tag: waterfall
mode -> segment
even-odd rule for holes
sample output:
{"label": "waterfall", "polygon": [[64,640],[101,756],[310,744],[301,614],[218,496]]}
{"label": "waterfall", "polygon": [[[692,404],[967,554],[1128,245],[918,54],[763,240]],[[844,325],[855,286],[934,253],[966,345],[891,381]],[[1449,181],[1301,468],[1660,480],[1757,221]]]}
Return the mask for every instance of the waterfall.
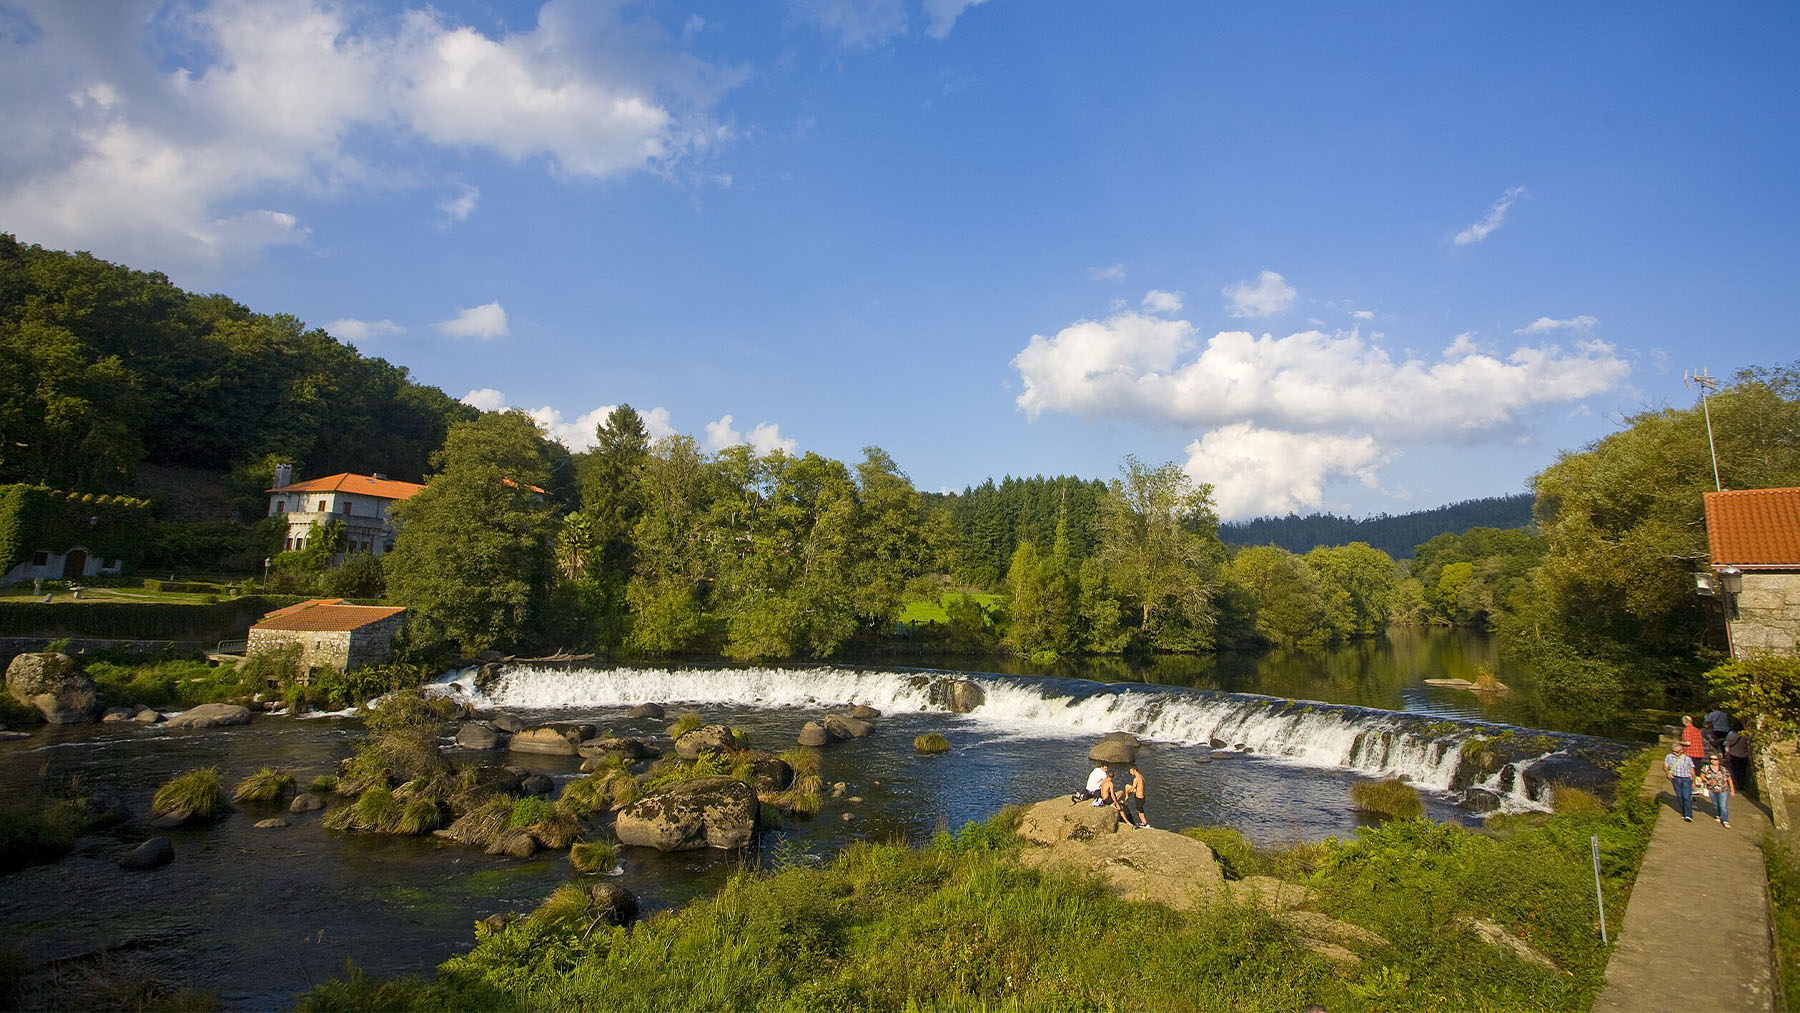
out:
{"label": "waterfall", "polygon": [[1214,743],[1301,766],[1346,768],[1374,777],[1404,776],[1421,789],[1448,792],[1479,786],[1501,793],[1508,809],[1540,805],[1519,773],[1541,757],[1587,750],[1619,755],[1619,743],[1564,733],[1528,732],[1536,747],[1509,760],[1503,773],[1463,771],[1463,744],[1476,736],[1492,739],[1521,731],[1508,726],[1367,708],[1189,688],[1058,678],[834,667],[649,668],[645,667],[555,668],[508,666],[478,687],[473,669],[448,678],[442,688],[478,706],[533,711],[626,707],[646,702],[816,710],[860,702],[889,713],[940,713],[952,718],[945,690],[952,682],[970,682],[982,691],[983,703],[957,718],[985,725],[1000,733],[1089,739],[1120,730],[1147,740],[1199,747]]}

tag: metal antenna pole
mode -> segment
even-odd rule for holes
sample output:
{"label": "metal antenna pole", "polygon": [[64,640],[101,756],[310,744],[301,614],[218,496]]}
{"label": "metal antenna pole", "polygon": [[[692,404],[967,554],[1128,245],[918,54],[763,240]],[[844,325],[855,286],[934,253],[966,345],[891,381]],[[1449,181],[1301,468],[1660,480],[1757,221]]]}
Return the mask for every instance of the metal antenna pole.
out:
{"label": "metal antenna pole", "polygon": [[1715,491],[1722,491],[1708,401],[1708,395],[1716,391],[1717,385],[1716,379],[1708,374],[1704,366],[1699,372],[1690,371],[1684,372],[1684,386],[1700,388],[1709,446],[1709,453],[1715,477]]}

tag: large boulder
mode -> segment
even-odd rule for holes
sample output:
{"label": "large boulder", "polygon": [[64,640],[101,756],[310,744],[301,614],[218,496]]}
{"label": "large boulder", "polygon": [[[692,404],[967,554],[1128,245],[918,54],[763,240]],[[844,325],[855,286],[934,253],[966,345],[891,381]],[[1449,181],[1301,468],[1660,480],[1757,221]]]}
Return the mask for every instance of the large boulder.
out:
{"label": "large boulder", "polygon": [[614,755],[621,756],[628,760],[636,760],[650,758],[659,755],[660,751],[642,740],[633,738],[621,738],[608,735],[581,742],[578,746],[578,754],[585,759],[604,759]]}
{"label": "large boulder", "polygon": [[1095,806],[1086,801],[1073,803],[1065,797],[1037,803],[1026,810],[1016,825],[1016,834],[1030,843],[1042,845],[1051,845],[1067,841],[1084,842],[1115,833],[1121,825],[1117,812],[1110,806]]}
{"label": "large boulder", "polygon": [[726,725],[712,724],[699,727],[681,736],[675,743],[676,754],[683,760],[695,760],[704,753],[725,751],[735,747],[735,740],[732,730]]}
{"label": "large boulder", "polygon": [[985,704],[985,693],[980,687],[971,681],[960,679],[940,679],[931,684],[929,694],[932,703],[941,705],[956,713],[967,713]]}
{"label": "large boulder", "polygon": [[552,727],[537,727],[513,734],[507,748],[515,752],[572,757],[578,755],[578,745],[559,729]]}
{"label": "large boulder", "polygon": [[159,836],[150,838],[134,849],[119,858],[117,863],[123,870],[142,871],[158,868],[173,861],[175,854],[172,843],[168,837]]}
{"label": "large boulder", "polygon": [[720,776],[694,779],[636,801],[619,811],[613,831],[622,844],[652,847],[665,852],[696,850],[706,847],[730,850],[746,846],[755,834],[759,813],[758,797],[748,784],[732,778]]}
{"label": "large boulder", "polygon": [[872,726],[866,721],[843,714],[829,714],[822,723],[827,733],[837,739],[865,738],[872,732]]}
{"label": "large boulder", "polygon": [[198,705],[168,719],[167,727],[171,729],[194,728],[201,729],[249,724],[252,718],[250,709],[240,705],[220,703]]}
{"label": "large boulder", "polygon": [[881,717],[881,711],[873,707],[861,704],[854,705],[850,712],[851,716],[864,721]]}
{"label": "large boulder", "polygon": [[29,653],[16,656],[5,671],[6,688],[17,702],[37,709],[47,722],[54,724],[92,723],[100,711],[95,684],[81,671],[72,658],[60,653]]}
{"label": "large boulder", "polygon": [[518,790],[520,794],[530,796],[547,797],[555,791],[555,781],[547,775],[533,772],[520,779]]}
{"label": "large boulder", "polygon": [[793,784],[794,772],[790,764],[778,757],[768,756],[758,756],[753,768],[753,776],[759,791],[779,792],[787,789]]}
{"label": "large boulder", "polygon": [[1565,752],[1558,752],[1541,757],[1523,768],[1519,775],[1523,780],[1526,796],[1534,800],[1548,800],[1550,794],[1546,788],[1571,787],[1586,791],[1603,800],[1610,801],[1618,782],[1617,774],[1607,770],[1584,757]]}
{"label": "large boulder", "polygon": [[473,750],[493,750],[501,748],[507,741],[504,735],[487,723],[479,722],[467,722],[460,727],[456,736],[456,744],[461,748]]}
{"label": "large boulder", "polygon": [[503,712],[496,712],[490,720],[490,724],[497,730],[510,734],[514,734],[524,731],[526,726],[523,720],[514,715]]}
{"label": "large boulder", "polygon": [[1130,741],[1109,736],[1096,743],[1091,749],[1087,757],[1093,762],[1101,764],[1129,764],[1136,761],[1138,749],[1135,739]]}
{"label": "large boulder", "polygon": [[830,744],[832,739],[823,726],[816,722],[809,721],[804,724],[796,740],[799,745],[810,747],[821,747]]}
{"label": "large boulder", "polygon": [[[1098,874],[1121,900],[1162,903],[1177,910],[1190,910],[1211,900],[1222,891],[1224,880],[1210,848],[1200,841],[1159,829],[1125,829],[1097,835],[1086,841],[1070,839],[1049,846],[1026,849],[1020,856],[1021,865],[1042,870],[1059,869]],[[1052,802],[1067,807],[1067,799]]]}

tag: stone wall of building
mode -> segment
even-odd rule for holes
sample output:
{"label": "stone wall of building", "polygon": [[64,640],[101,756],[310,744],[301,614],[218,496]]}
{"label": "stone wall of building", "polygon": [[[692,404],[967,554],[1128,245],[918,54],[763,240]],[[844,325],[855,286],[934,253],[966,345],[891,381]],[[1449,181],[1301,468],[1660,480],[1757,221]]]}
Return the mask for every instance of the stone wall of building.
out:
{"label": "stone wall of building", "polygon": [[247,637],[246,658],[289,644],[299,644],[301,648],[299,667],[304,682],[315,671],[329,665],[341,671],[349,671],[351,632],[274,630],[252,628]]}
{"label": "stone wall of building", "polygon": [[1736,618],[1730,623],[1733,647],[1737,656],[1744,657],[1756,654],[1774,654],[1792,656],[1800,651],[1800,572],[1751,572],[1744,573],[1742,591],[1736,596]]}
{"label": "stone wall of building", "polygon": [[407,623],[407,614],[402,612],[389,618],[365,625],[354,632],[349,648],[349,662],[346,671],[367,665],[382,664],[392,656],[394,638]]}

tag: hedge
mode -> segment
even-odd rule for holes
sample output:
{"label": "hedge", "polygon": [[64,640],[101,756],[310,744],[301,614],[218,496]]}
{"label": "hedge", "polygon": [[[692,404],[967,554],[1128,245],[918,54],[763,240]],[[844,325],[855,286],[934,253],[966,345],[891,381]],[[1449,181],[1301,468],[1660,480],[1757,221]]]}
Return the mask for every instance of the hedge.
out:
{"label": "hedge", "polygon": [[269,611],[306,600],[296,596],[253,595],[212,604],[132,603],[71,601],[46,604],[33,601],[0,601],[0,636],[83,636],[104,638],[209,640],[242,638],[249,627]]}
{"label": "hedge", "polygon": [[79,546],[85,548],[89,555],[109,559],[124,559],[130,566],[140,557],[150,517],[148,501],[131,497],[72,493],[45,487],[16,484],[0,486],[0,574],[29,559],[34,552],[45,550],[60,552]]}

